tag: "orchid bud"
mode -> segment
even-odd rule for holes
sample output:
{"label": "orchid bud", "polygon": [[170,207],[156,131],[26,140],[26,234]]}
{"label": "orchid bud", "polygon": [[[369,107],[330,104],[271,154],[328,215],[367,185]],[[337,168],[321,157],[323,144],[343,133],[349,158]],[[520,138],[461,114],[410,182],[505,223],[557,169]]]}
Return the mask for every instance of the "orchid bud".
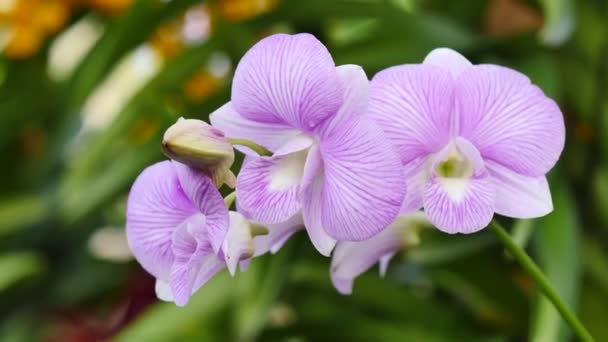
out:
{"label": "orchid bud", "polygon": [[209,176],[218,188],[224,183],[231,187],[235,186],[235,175],[229,170],[234,161],[234,151],[232,146],[222,132],[201,120],[180,118],[176,123],[167,129],[164,135],[162,145],[162,149],[165,155],[174,160],[200,170]]}

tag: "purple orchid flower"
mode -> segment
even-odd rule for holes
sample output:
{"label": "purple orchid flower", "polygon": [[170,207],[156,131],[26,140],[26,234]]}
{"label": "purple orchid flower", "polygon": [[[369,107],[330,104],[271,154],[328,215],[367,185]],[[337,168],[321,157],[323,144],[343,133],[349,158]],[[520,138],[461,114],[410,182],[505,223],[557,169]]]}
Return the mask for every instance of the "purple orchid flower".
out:
{"label": "purple orchid flower", "polygon": [[402,249],[418,244],[418,238],[417,231],[420,227],[429,225],[429,222],[423,212],[416,211],[409,214],[400,216],[386,229],[378,234],[367,240],[354,242],[348,241],[344,241],[338,242],[333,253],[330,273],[332,282],[335,288],[342,294],[351,294],[355,278],[366,271],[379,261],[380,268],[380,275],[384,276],[388,267],[388,265],[393,256]]}
{"label": "purple orchid flower", "polygon": [[196,291],[218,272],[227,266],[231,274],[235,273],[239,261],[249,258],[253,255],[253,244],[248,222],[241,214],[234,212],[229,213],[219,192],[211,180],[201,172],[177,162],[163,161],[146,168],[137,178],[130,191],[127,209],[127,237],[129,245],[135,257],[142,267],[157,279],[157,294],[159,298],[173,301],[180,306],[185,305],[192,294]]}
{"label": "purple orchid flower", "polygon": [[[382,131],[365,115],[368,99],[368,80],[363,70],[358,66],[348,65],[336,67],[328,51],[319,41],[309,34],[288,35],[278,34],[261,40],[246,53],[236,69],[232,89],[232,100],[212,114],[210,118],[213,125],[225,132],[228,137],[248,139],[271,150],[274,156],[256,158],[244,165],[237,180],[237,195],[241,207],[252,215],[252,219],[265,224],[274,224],[286,221],[301,212],[308,233],[315,247],[324,255],[329,255],[337,240],[362,240],[377,234],[395,219],[404,196],[405,187],[398,155]],[[253,155],[252,150],[241,148],[242,152]]]}
{"label": "purple orchid flower", "polygon": [[403,164],[407,190],[402,212],[409,212],[423,207],[431,222],[441,230],[450,233],[473,233],[487,226],[495,212],[505,216],[520,218],[540,217],[552,211],[552,200],[545,174],[554,166],[564,148],[565,132],[564,122],[559,107],[524,75],[511,69],[495,65],[473,65],[457,52],[443,48],[432,51],[421,65],[403,65],[389,68],[377,74],[370,84],[370,115],[383,129],[398,149]]}

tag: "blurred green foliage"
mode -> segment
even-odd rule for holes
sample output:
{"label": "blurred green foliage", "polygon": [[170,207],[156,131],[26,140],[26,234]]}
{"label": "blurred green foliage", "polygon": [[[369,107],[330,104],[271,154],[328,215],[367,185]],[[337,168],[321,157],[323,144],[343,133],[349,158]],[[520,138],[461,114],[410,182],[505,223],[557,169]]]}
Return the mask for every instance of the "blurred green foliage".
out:
{"label": "blurred green foliage", "polygon": [[[182,48],[126,102],[106,127],[82,132],[84,104],[126,55],[150,39],[159,28],[183,16],[184,11],[202,1],[188,0],[159,1],[138,0],[116,17],[93,14],[103,27],[102,35],[65,80],[52,79],[47,72],[50,42],[31,58],[16,60],[0,56],[0,150],[4,159],[0,171],[0,341],[84,341],[106,339],[121,341],[227,340],[350,341],[507,341],[511,340],[566,341],[572,336],[555,310],[536,291],[533,282],[504,252],[489,231],[470,236],[447,236],[431,230],[423,232],[421,246],[404,252],[393,262],[384,280],[372,270],[357,280],[353,296],[341,297],[329,282],[329,261],[318,255],[301,233],[276,255],[255,259],[248,270],[231,279],[225,272],[204,286],[185,309],[154,301],[153,282],[134,262],[100,260],[90,248],[91,236],[104,227],[123,227],[126,194],[132,181],[145,166],[163,158],[158,144],[163,131],[181,115],[204,119],[230,97],[229,82],[219,82],[213,94],[194,101],[184,93],[184,84],[220,52],[235,65],[244,52],[263,35],[279,31],[312,33],[327,44],[338,64],[361,64],[370,76],[389,65],[420,62],[432,48],[445,46],[457,49],[475,62],[500,63],[522,71],[559,103],[567,122],[567,147],[551,178],[555,212],[541,220],[510,222],[517,240],[538,261],[562,296],[575,308],[598,341],[608,340],[608,328],[603,322],[608,313],[608,143],[602,138],[608,135],[608,1],[601,0],[575,1],[476,0],[447,2],[436,0],[335,0],[281,1],[268,12],[238,21],[214,14],[210,38]],[[90,15],[82,8],[71,17],[68,26]],[[209,1],[210,9],[226,7],[229,0]]]}

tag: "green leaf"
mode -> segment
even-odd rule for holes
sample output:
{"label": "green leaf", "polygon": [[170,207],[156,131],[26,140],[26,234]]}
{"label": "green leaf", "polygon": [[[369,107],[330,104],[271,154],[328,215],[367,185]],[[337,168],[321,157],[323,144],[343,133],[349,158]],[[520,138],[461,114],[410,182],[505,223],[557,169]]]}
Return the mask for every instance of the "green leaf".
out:
{"label": "green leaf", "polygon": [[540,0],[541,5],[543,8],[545,16],[545,22],[543,27],[539,33],[540,40],[545,44],[551,46],[558,46],[565,42],[571,35],[575,27],[575,19],[574,4],[572,0]]}
{"label": "green leaf", "polygon": [[[219,339],[214,334],[214,325],[208,322],[220,312],[229,306],[231,295],[235,283],[225,270],[203,286],[196,294],[192,296],[187,306],[178,308],[174,303],[157,303],[118,334],[113,340],[117,342],[146,341],[177,341],[196,336],[198,341],[214,341]],[[216,330],[223,331],[215,326]]]}
{"label": "green leaf", "polygon": [[22,252],[14,252],[7,254],[0,255],[0,292],[7,289],[26,279],[44,272],[46,263],[43,258],[35,252],[24,251]]}
{"label": "green leaf", "polygon": [[37,194],[31,195],[21,195],[17,197],[9,198],[0,201],[0,237],[4,235],[10,234],[24,227],[40,222],[50,215],[51,209],[50,198]]}
{"label": "green leaf", "polygon": [[[536,221],[536,232],[534,242],[534,249],[540,266],[561,297],[570,307],[574,307],[577,300],[580,276],[579,235],[580,228],[578,224],[577,217],[571,194],[563,180],[556,177],[552,183],[552,193],[554,205],[554,212]],[[530,336],[533,341],[566,341],[570,333],[565,323],[551,303],[539,292],[534,308]]]}
{"label": "green leaf", "polygon": [[280,293],[286,277],[288,269],[288,261],[291,256],[292,244],[286,244],[277,255],[267,255],[264,259],[252,261],[252,265],[248,267],[247,271],[238,275],[236,280],[237,286],[235,328],[238,340],[254,340],[264,327],[270,311]]}

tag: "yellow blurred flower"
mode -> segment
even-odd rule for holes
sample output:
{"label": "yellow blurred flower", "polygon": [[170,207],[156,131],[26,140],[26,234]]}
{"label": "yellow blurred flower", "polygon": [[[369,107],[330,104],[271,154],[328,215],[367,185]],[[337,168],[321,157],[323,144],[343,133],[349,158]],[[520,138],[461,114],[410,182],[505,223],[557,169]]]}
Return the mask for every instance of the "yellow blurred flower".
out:
{"label": "yellow blurred flower", "polygon": [[199,70],[187,81],[185,83],[183,87],[187,98],[193,102],[200,102],[205,99],[215,94],[219,89],[221,85],[221,80],[211,74],[205,70]]}
{"label": "yellow blurred flower", "polygon": [[8,34],[8,38],[4,47],[3,53],[10,58],[25,58],[31,56],[36,53],[42,44],[44,33],[40,31],[37,27],[25,26],[18,26],[11,28]]}
{"label": "yellow blurred flower", "polygon": [[125,10],[132,4],[133,0],[85,0],[88,6],[101,12],[106,14],[113,15],[119,14]]}
{"label": "yellow blurred flower", "polygon": [[271,11],[278,5],[278,0],[219,0],[217,6],[220,14],[229,21],[239,21],[246,20]]}
{"label": "yellow blurred flower", "polygon": [[61,30],[68,22],[72,13],[76,7],[91,8],[107,14],[117,14],[128,8],[133,0],[0,0],[0,28],[5,36],[4,43],[0,48],[5,55],[12,58],[26,58],[35,54],[39,49],[47,37]]}
{"label": "yellow blurred flower", "polygon": [[152,36],[150,40],[150,43],[155,50],[161,54],[164,59],[169,59],[180,53],[184,47],[184,43],[181,32],[182,26],[182,20],[175,20],[161,26]]}

